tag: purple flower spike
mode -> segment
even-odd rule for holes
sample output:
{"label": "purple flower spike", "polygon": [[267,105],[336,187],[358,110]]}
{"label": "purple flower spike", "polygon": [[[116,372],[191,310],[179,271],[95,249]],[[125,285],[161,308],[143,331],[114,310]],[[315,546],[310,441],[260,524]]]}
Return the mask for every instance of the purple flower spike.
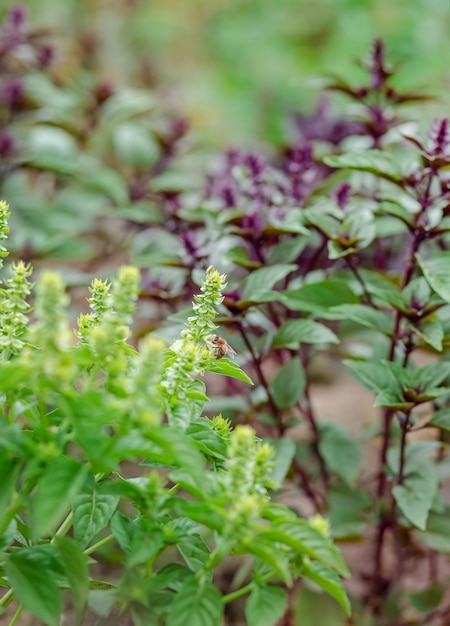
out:
{"label": "purple flower spike", "polygon": [[183,246],[182,255],[184,257],[184,261],[188,264],[197,263],[202,256],[200,252],[200,245],[197,239],[196,235],[194,231],[188,231],[179,234],[179,238],[182,245]]}
{"label": "purple flower spike", "polygon": [[335,195],[335,199],[337,203],[341,209],[345,209],[348,203],[351,189],[351,185],[346,182],[341,185],[336,191]]}
{"label": "purple flower spike", "polygon": [[225,208],[229,208],[237,206],[236,205],[236,198],[234,190],[229,186],[226,186],[219,191],[219,196],[224,200]]}
{"label": "purple flower spike", "polygon": [[16,141],[15,140],[11,133],[6,130],[0,130],[0,158],[6,159],[13,156],[17,149]]}
{"label": "purple flower spike", "polygon": [[18,4],[12,7],[6,17],[4,24],[4,29],[7,34],[16,34],[24,28],[26,24],[28,11],[26,6]]}
{"label": "purple flower spike", "polygon": [[391,72],[385,67],[385,52],[384,43],[379,39],[375,39],[371,53],[371,57],[368,64],[368,68],[370,72],[372,84],[372,88],[376,90],[380,89],[385,83],[391,74]]}
{"label": "purple flower spike", "polygon": [[0,94],[0,101],[4,103],[9,109],[14,110],[18,109],[22,101],[24,91],[22,81],[16,77],[4,82]]}
{"label": "purple flower spike", "polygon": [[39,65],[42,69],[46,69],[50,66],[54,59],[54,49],[50,46],[46,45],[37,49],[36,53],[36,57]]}
{"label": "purple flower spike", "polygon": [[255,178],[261,175],[265,168],[264,161],[258,156],[254,154],[247,154],[243,159],[243,164],[249,169],[251,176],[255,177]]}
{"label": "purple flower spike", "polygon": [[446,118],[437,119],[433,125],[430,134],[429,153],[434,156],[440,155],[444,156],[448,156],[448,147],[450,144],[450,137],[449,120]]}

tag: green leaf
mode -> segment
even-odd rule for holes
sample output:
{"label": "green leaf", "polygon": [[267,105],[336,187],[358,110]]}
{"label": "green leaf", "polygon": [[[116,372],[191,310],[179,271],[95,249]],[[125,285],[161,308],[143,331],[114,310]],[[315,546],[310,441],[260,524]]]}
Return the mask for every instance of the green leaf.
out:
{"label": "green leaf", "polygon": [[149,529],[145,519],[137,518],[134,522],[135,529],[131,541],[131,547],[127,562],[128,568],[133,568],[143,563],[152,563],[163,550],[165,545],[165,535],[162,529],[156,528]]}
{"label": "green leaf", "polygon": [[192,573],[187,566],[177,563],[171,562],[159,569],[155,576],[152,577],[152,584],[151,588],[156,590],[168,588],[178,592],[181,588],[183,583],[187,578],[191,578]]}
{"label": "green leaf", "polygon": [[320,423],[320,435],[319,446],[320,452],[328,468],[333,472],[344,480],[348,484],[354,484],[358,475],[361,462],[361,449],[357,442],[353,441],[342,427],[336,424],[328,423]]}
{"label": "green leaf", "polygon": [[106,527],[118,505],[119,500],[119,496],[99,493],[96,489],[92,489],[89,493],[83,493],[76,496],[73,502],[73,516],[74,536],[83,548],[89,545],[92,540]]}
{"label": "green leaf", "polygon": [[449,515],[450,511],[448,508],[441,514],[431,512],[427,520],[426,530],[417,532],[419,537],[428,547],[441,553],[450,554],[450,534]]}
{"label": "green leaf", "polygon": [[384,275],[372,270],[361,268],[359,268],[359,273],[369,293],[382,302],[384,306],[406,307],[406,302],[403,294],[399,293],[399,289],[397,284]]}
{"label": "green leaf", "polygon": [[113,126],[121,121],[141,115],[145,115],[155,107],[155,99],[152,93],[148,90],[142,90],[128,88],[121,89],[105,102],[102,113],[102,123]]}
{"label": "green leaf", "polygon": [[386,390],[390,390],[394,393],[400,393],[400,385],[392,370],[386,366],[386,362],[376,363],[365,361],[356,361],[344,360],[343,363],[349,368],[360,383],[370,391],[376,394]]}
{"label": "green leaf", "polygon": [[10,361],[0,363],[0,390],[5,391],[15,387],[19,387],[29,379],[32,372],[27,365],[11,361]]}
{"label": "green leaf", "polygon": [[206,543],[200,535],[195,534],[193,535],[188,535],[184,537],[177,543],[177,547],[181,555],[192,572],[197,572],[203,567],[210,554],[210,549]]}
{"label": "green leaf", "polygon": [[53,459],[39,479],[36,491],[31,500],[31,519],[33,536],[37,539],[50,533],[62,519],[67,512],[74,497],[85,479],[87,468],[74,459],[62,456]]}
{"label": "green leaf", "polygon": [[326,319],[344,320],[349,319],[363,326],[377,330],[387,335],[392,335],[394,322],[392,317],[388,314],[382,311],[374,309],[368,306],[360,304],[345,304],[333,307],[326,313],[322,316]]}
{"label": "green leaf", "polygon": [[290,437],[282,437],[281,439],[270,441],[276,452],[274,460],[274,465],[270,475],[270,479],[280,486],[288,473],[288,472],[296,452],[296,442]]}
{"label": "green leaf", "polygon": [[444,335],[444,328],[442,322],[436,319],[430,319],[420,323],[420,327],[416,327],[412,324],[408,324],[408,328],[410,328],[414,334],[421,338],[424,342],[439,352],[442,352]]}
{"label": "green leaf", "polygon": [[399,202],[391,200],[388,200],[381,202],[377,208],[377,214],[382,215],[387,215],[386,219],[390,220],[389,216],[393,216],[398,219],[401,223],[401,225],[409,226],[413,227],[413,219],[410,211],[404,206]]}
{"label": "green leaf", "polygon": [[278,408],[282,410],[288,409],[292,407],[299,401],[303,394],[306,381],[305,373],[299,358],[294,358],[287,362],[278,372],[270,387],[271,392],[275,403]]}
{"label": "green leaf", "polygon": [[51,161],[56,164],[65,162],[73,165],[79,153],[76,141],[70,133],[60,128],[54,126],[43,124],[33,126],[27,137],[28,143],[27,147],[33,156],[33,161],[37,164],[43,162]]}
{"label": "green leaf", "polygon": [[290,208],[284,217],[280,218],[272,213],[269,217],[270,221],[270,225],[263,230],[269,234],[289,233],[308,235],[309,233],[307,229],[304,225],[304,214],[302,209],[296,208]]}
{"label": "green leaf", "polygon": [[406,465],[406,475],[405,479],[401,485],[396,485],[393,489],[393,494],[396,502],[400,510],[403,514],[413,525],[422,530],[425,530],[428,516],[438,489],[438,478],[433,465],[428,459],[422,458],[417,461],[410,459]]}
{"label": "green leaf", "polygon": [[145,125],[137,122],[126,122],[116,126],[114,130],[114,147],[120,159],[128,165],[138,168],[147,168],[154,164],[158,158],[159,154],[159,147],[156,141]]}
{"label": "green leaf", "polygon": [[120,546],[125,553],[130,554],[132,549],[132,542],[135,530],[135,524],[131,519],[119,511],[116,511],[111,520],[110,526],[111,530]]}
{"label": "green leaf", "polygon": [[344,280],[335,278],[331,278],[326,280],[304,284],[300,288],[293,290],[289,290],[282,292],[282,302],[290,309],[296,311],[303,311],[318,314],[326,313],[332,307],[343,304],[351,304],[359,302],[357,297]]}
{"label": "green leaf", "polygon": [[297,347],[302,343],[307,343],[311,344],[318,343],[328,343],[339,344],[339,338],[328,328],[322,324],[308,319],[298,319],[285,322],[277,331],[273,339],[272,346],[275,348],[280,348],[288,346]]}
{"label": "green leaf", "polygon": [[196,408],[194,402],[186,402],[186,400],[183,400],[172,403],[167,411],[169,422],[172,428],[177,428],[182,432],[186,430],[191,421],[199,416],[198,412],[193,410]]}
{"label": "green leaf", "polygon": [[327,165],[337,168],[345,168],[369,172],[387,179],[393,182],[400,182],[402,177],[398,168],[398,164],[394,157],[384,151],[373,149],[362,152],[350,152],[340,155],[336,155],[325,156],[323,160]]}
{"label": "green leaf", "polygon": [[305,564],[302,574],[317,584],[334,598],[343,608],[347,615],[351,615],[351,606],[345,589],[338,575],[334,571],[320,563],[314,562],[310,562]]}
{"label": "green leaf", "polygon": [[110,437],[105,437],[105,429],[107,425],[117,423],[121,416],[116,407],[105,406],[104,394],[98,390],[64,396],[64,409],[73,421],[76,440],[83,450],[94,471],[109,473],[116,465],[116,458],[112,455],[113,441]]}
{"label": "green leaf", "polygon": [[17,528],[17,523],[15,519],[12,519],[10,523],[0,535],[0,552],[6,551],[14,542],[16,538]]}
{"label": "green leaf", "polygon": [[246,544],[246,550],[258,558],[263,563],[271,568],[289,588],[292,584],[292,580],[291,567],[289,561],[288,556],[280,550],[276,550],[269,540],[269,543],[266,537],[253,537],[251,541]]}
{"label": "green leaf", "polygon": [[83,178],[83,182],[86,188],[92,190],[99,192],[113,199],[116,204],[120,205],[125,204],[129,201],[128,196],[128,191],[125,179],[116,171],[105,167],[101,167],[87,173],[87,177]]}
{"label": "green leaf", "polygon": [[56,575],[48,566],[48,560],[41,550],[32,548],[23,548],[8,556],[4,564],[5,571],[15,595],[21,604],[32,613],[47,626],[59,626],[62,605]]}
{"label": "green leaf", "polygon": [[104,589],[92,588],[89,593],[89,601],[88,599],[89,606],[98,616],[106,618],[110,615],[114,604],[117,600],[117,595],[116,590],[107,587]]}
{"label": "green leaf", "polygon": [[403,399],[402,395],[398,392],[394,392],[390,390],[383,390],[377,394],[374,405],[374,408],[382,407],[395,409],[405,411],[407,411],[413,408],[416,402],[411,401],[407,401]]}
{"label": "green leaf", "polygon": [[212,511],[211,507],[206,503],[185,500],[181,498],[173,498],[172,500],[175,508],[178,515],[182,515],[198,522],[216,531],[221,531],[223,528],[223,518],[217,513]]}
{"label": "green leaf", "polygon": [[294,264],[278,264],[273,266],[261,268],[251,273],[246,280],[242,296],[242,300],[256,302],[258,302],[261,295],[272,289],[274,285],[283,279],[290,273],[298,269],[298,266]]}
{"label": "green leaf", "polygon": [[367,519],[370,513],[373,509],[373,501],[367,492],[361,489],[353,488],[342,482],[332,486],[329,493],[329,501],[330,509],[328,517],[330,522],[331,530],[331,534],[333,538],[349,538],[357,536],[361,534],[367,525]]}
{"label": "green leaf", "polygon": [[[12,494],[15,489],[21,466],[21,463],[17,460],[8,460],[5,455],[2,459],[0,456],[0,525],[2,524],[9,507]],[[5,453],[4,449],[0,449],[3,456]]]}
{"label": "green leaf", "polygon": [[205,418],[198,418],[189,425],[186,431],[186,434],[191,437],[199,448],[205,455],[214,457],[222,460],[225,459],[226,453],[226,444],[216,431],[211,428],[210,421]]}
{"label": "green leaf", "polygon": [[429,614],[438,607],[442,600],[444,595],[444,589],[443,585],[439,583],[435,583],[423,591],[416,593],[411,593],[407,595],[412,605],[419,611],[426,614]]}
{"label": "green leaf", "polygon": [[306,247],[309,239],[301,237],[295,237],[288,239],[283,239],[269,250],[268,255],[268,260],[271,265],[274,265],[280,263],[291,263],[295,261]]}
{"label": "green leaf", "polygon": [[344,215],[342,209],[332,200],[320,198],[320,200],[316,200],[309,209],[303,209],[305,218],[307,224],[317,227],[317,229],[326,235],[327,239],[331,239],[338,234]]}
{"label": "green leaf", "polygon": [[164,223],[164,218],[160,208],[155,204],[149,201],[134,202],[129,206],[128,201],[124,201],[119,206],[114,208],[114,214],[128,220],[130,220],[139,224],[147,224],[145,225],[153,224],[160,225]]}
{"label": "green leaf", "polygon": [[184,583],[180,591],[176,596],[170,607],[169,613],[167,619],[167,626],[204,626],[221,626],[223,617],[223,607],[222,596],[218,589],[212,584],[204,582],[203,584],[194,578],[189,578]]}
{"label": "green leaf", "polygon": [[178,467],[185,469],[197,486],[204,488],[205,480],[204,458],[199,451],[192,440],[182,432],[172,428],[159,428],[147,429],[144,439],[135,432],[130,438],[122,437],[120,441],[128,456],[132,455],[144,457],[149,461],[155,461],[170,467]]}
{"label": "green leaf", "polygon": [[338,604],[333,599],[322,592],[313,591],[303,586],[297,595],[294,607],[294,615],[295,623],[304,626],[343,626],[347,622],[345,614]]}
{"label": "green leaf", "polygon": [[450,408],[445,408],[436,412],[428,423],[427,426],[434,426],[443,430],[450,431]]}
{"label": "green leaf", "polygon": [[450,376],[450,361],[442,361],[437,363],[432,363],[418,369],[414,372],[414,382],[421,387],[422,391],[426,391],[437,387]]}
{"label": "green leaf", "polygon": [[314,528],[305,520],[297,518],[292,520],[280,521],[279,523],[275,520],[269,528],[265,527],[261,529],[261,538],[267,538],[282,543],[291,547],[300,553],[311,557],[336,570],[341,576],[349,576],[349,571],[340,552],[327,537]]}
{"label": "green leaf", "polygon": [[82,624],[89,591],[89,571],[86,556],[77,542],[68,537],[56,537],[56,544],[60,553],[63,564],[64,564],[71,589],[72,599],[75,611],[77,624]]}
{"label": "green leaf", "polygon": [[240,246],[234,246],[228,250],[226,256],[233,264],[244,267],[252,269],[257,269],[261,267],[261,263],[250,259],[249,254],[245,249]]}
{"label": "green leaf", "polygon": [[426,259],[422,258],[419,254],[416,254],[416,258],[419,264],[425,278],[432,289],[444,300],[448,303],[450,303],[450,252],[440,252],[439,255]]}
{"label": "green leaf", "polygon": [[234,378],[242,381],[248,384],[253,385],[253,383],[249,376],[234,362],[227,358],[224,358],[215,360],[212,364],[208,366],[208,371],[220,374],[226,376]]}
{"label": "green leaf", "polygon": [[274,626],[278,620],[282,617],[286,610],[287,606],[287,595],[285,591],[278,587],[270,585],[264,586],[255,586],[250,596],[247,601],[245,609],[245,614],[248,626]]}

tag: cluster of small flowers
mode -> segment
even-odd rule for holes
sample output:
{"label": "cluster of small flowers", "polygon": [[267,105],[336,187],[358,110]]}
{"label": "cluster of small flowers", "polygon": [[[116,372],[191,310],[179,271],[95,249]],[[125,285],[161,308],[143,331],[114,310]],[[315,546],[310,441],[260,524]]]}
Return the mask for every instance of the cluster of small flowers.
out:
{"label": "cluster of small flowers", "polygon": [[213,352],[208,346],[209,339],[216,328],[214,320],[217,315],[217,309],[223,300],[222,292],[226,285],[226,277],[218,272],[212,265],[206,272],[206,278],[201,287],[202,294],[196,296],[193,305],[194,314],[188,318],[186,325],[181,334],[181,339],[174,340],[169,351],[170,357],[164,375],[164,379],[161,384],[170,399],[174,398],[179,399],[185,397],[187,388],[195,376],[204,374],[208,366],[214,358]]}
{"label": "cluster of small flowers", "polygon": [[4,201],[0,201],[0,269],[3,265],[2,258],[6,257],[9,253],[5,247],[1,245],[1,242],[6,240],[9,232],[8,219],[10,215],[9,210],[9,205]]}
{"label": "cluster of small flowers", "polygon": [[273,465],[274,450],[269,444],[260,442],[255,436],[254,430],[248,426],[237,426],[235,430],[230,433],[224,472],[221,477],[221,482],[225,492],[230,495],[230,505],[228,513],[228,521],[231,532],[235,532],[237,528],[251,533],[252,523],[258,520],[264,507],[268,501],[267,487],[275,485],[270,481],[269,475]]}
{"label": "cluster of small flowers", "polygon": [[[32,286],[28,279],[32,273],[32,267],[22,262],[10,266],[10,277],[4,280],[5,289],[1,292],[2,298],[0,302],[0,350],[4,359],[9,358],[11,354],[17,354],[22,350],[28,323],[28,315],[31,309],[27,302]],[[0,201],[0,242],[6,240],[9,229],[8,222],[9,214],[9,206],[5,201]],[[0,268],[3,264],[3,258],[9,254],[6,248],[0,244]]]}
{"label": "cluster of small flowers", "polygon": [[177,339],[171,345],[169,351],[171,357],[167,363],[161,385],[167,394],[170,405],[174,401],[185,398],[187,390],[194,378],[204,374],[213,357],[211,351],[203,344],[197,344],[185,339]]}
{"label": "cluster of small flowers", "polygon": [[136,307],[139,290],[140,275],[137,268],[129,266],[123,266],[119,270],[116,278],[111,286],[107,282],[96,279],[91,283],[89,303],[91,308],[91,313],[80,315],[76,333],[83,343],[88,344],[110,382],[115,381],[128,371],[129,361],[126,351],[126,344],[130,331],[129,327]]}
{"label": "cluster of small flowers", "polygon": [[10,268],[10,277],[4,280],[6,288],[3,293],[3,297],[0,303],[0,349],[5,359],[11,354],[19,354],[24,346],[24,338],[27,330],[28,318],[31,308],[27,301],[33,285],[28,280],[32,273],[32,267],[21,261],[16,264],[13,263]]}
{"label": "cluster of small flowers", "polygon": [[214,321],[217,315],[217,310],[219,306],[223,301],[222,293],[226,286],[226,276],[218,272],[214,267],[210,266],[206,272],[206,280],[201,286],[202,294],[194,296],[194,300],[193,307],[194,315],[189,317],[187,321],[186,328],[182,331],[181,335],[183,339],[196,343],[202,341],[206,341],[216,328]]}
{"label": "cluster of small flowers", "polygon": [[266,488],[270,482],[268,477],[273,464],[273,450],[269,444],[265,443],[261,444],[255,436],[254,430],[249,426],[238,426],[231,434],[227,454],[226,466],[227,472],[224,478],[229,489],[235,494],[255,494],[261,496],[267,496]]}
{"label": "cluster of small flowers", "polygon": [[82,341],[86,341],[89,330],[91,328],[99,325],[103,316],[109,305],[111,296],[110,291],[111,286],[108,282],[95,278],[92,282],[89,288],[91,296],[88,300],[90,306],[91,312],[86,314],[82,312],[79,316],[78,321],[78,329],[74,332]]}
{"label": "cluster of small flowers", "polygon": [[67,350],[71,344],[71,336],[69,332],[66,310],[69,303],[69,298],[65,291],[65,285],[60,275],[54,272],[46,271],[40,277],[36,287],[36,295],[34,305],[35,323],[30,327],[29,336],[31,344],[50,354]]}

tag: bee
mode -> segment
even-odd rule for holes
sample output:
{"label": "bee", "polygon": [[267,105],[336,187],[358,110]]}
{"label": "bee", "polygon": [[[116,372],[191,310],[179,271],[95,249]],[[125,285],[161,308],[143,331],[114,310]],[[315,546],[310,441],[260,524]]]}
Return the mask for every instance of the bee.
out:
{"label": "bee", "polygon": [[236,356],[236,351],[228,344],[226,340],[221,337],[217,335],[213,335],[210,343],[214,351],[214,356],[215,354],[216,359],[220,359],[226,356],[233,358]]}

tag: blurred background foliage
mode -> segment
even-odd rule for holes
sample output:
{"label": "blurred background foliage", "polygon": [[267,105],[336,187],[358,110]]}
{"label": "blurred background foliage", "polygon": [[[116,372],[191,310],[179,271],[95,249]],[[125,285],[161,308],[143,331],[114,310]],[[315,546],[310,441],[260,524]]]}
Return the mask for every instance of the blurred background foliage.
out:
{"label": "blurred background foliage", "polygon": [[[404,86],[424,84],[444,98],[450,75],[446,51],[450,32],[449,7],[447,0],[311,0],[66,0],[27,0],[33,24],[54,28],[63,45],[72,47],[59,70],[68,74],[79,61],[81,48],[90,59],[91,68],[110,81],[123,81],[146,87],[156,84],[165,91],[166,98],[181,108],[202,138],[211,144],[244,143],[267,139],[278,144],[286,131],[286,109],[308,111],[315,100],[323,73],[338,74],[351,80],[360,76],[356,60],[367,50],[375,37],[384,37],[390,58],[402,65],[401,79]],[[77,34],[77,49],[67,39],[67,33]],[[14,3],[6,2],[6,9]]]}

